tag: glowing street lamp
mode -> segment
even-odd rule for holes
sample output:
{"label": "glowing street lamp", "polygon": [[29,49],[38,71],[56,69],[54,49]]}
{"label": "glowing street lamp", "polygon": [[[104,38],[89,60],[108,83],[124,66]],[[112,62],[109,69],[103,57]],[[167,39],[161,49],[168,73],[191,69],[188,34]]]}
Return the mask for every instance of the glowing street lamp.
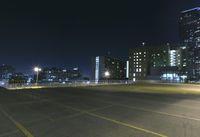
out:
{"label": "glowing street lamp", "polygon": [[111,72],[107,71],[104,73],[106,80],[107,78],[107,84],[108,82],[108,78],[110,77],[110,73]]}
{"label": "glowing street lamp", "polygon": [[106,71],[105,73],[105,77],[108,78],[109,78],[110,74],[110,72]]}
{"label": "glowing street lamp", "polygon": [[38,67],[35,67],[34,70],[36,73],[37,74],[36,79],[36,85],[38,85],[38,82],[39,72],[43,70],[42,69]]}

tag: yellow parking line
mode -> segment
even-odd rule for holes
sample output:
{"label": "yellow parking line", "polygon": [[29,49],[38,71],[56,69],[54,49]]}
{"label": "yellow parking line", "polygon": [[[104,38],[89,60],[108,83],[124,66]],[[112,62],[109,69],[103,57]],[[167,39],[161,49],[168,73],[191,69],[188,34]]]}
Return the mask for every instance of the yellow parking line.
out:
{"label": "yellow parking line", "polygon": [[27,137],[34,137],[25,127],[18,122],[14,122],[17,128]]}
{"label": "yellow parking line", "polygon": [[[94,117],[104,120],[111,122],[115,124],[127,127],[133,129],[144,132],[150,134],[160,137],[168,137],[165,135],[161,134],[145,129],[139,127],[126,123],[112,119],[107,117],[101,116],[91,112],[92,111],[86,111],[76,108],[69,106],[64,105],[59,103],[55,103],[61,105],[64,107],[79,111],[80,112],[83,114],[87,114]],[[110,106],[106,106],[108,107],[104,107],[107,108],[112,107]],[[93,111],[97,110],[99,109],[95,109]],[[102,107],[101,109],[103,109]]]}
{"label": "yellow parking line", "polygon": [[[142,128],[126,123],[119,121],[106,117],[99,115],[96,114],[91,112],[92,111],[86,111],[82,110],[69,106],[64,105],[62,104],[64,107],[76,110],[82,113],[83,114],[87,114],[94,117],[108,121],[118,125],[124,126],[129,128],[144,132],[150,134],[160,137],[167,137],[166,135],[160,134],[146,129]],[[95,109],[93,111],[97,110],[99,109]],[[108,107],[104,107],[107,108],[108,108]],[[112,106],[108,106],[110,107]]]}
{"label": "yellow parking line", "polygon": [[[91,116],[104,120],[111,122],[115,124],[123,126],[136,130],[149,134],[154,135],[160,137],[168,137],[168,136],[155,132],[142,128],[126,123],[110,118],[99,115],[96,114],[89,111],[85,111],[74,107],[65,105],[60,103],[58,103],[52,100],[46,99],[44,99],[50,102],[58,105],[59,106],[60,106],[74,110],[78,111],[82,113],[89,114],[87,115]],[[110,104],[113,105],[115,104]],[[34,136],[29,136],[32,137]]]}
{"label": "yellow parking line", "polygon": [[[62,120],[68,118],[73,118],[78,117],[82,115],[86,114],[90,112],[90,113],[96,111],[101,110],[112,107],[114,105],[110,105],[108,106],[95,109],[87,110],[89,111],[81,111],[81,113],[79,109],[79,113],[73,114],[75,115],[66,116],[59,118],[53,120],[53,121],[57,121]],[[68,110],[67,108],[66,110]]]}
{"label": "yellow parking line", "polygon": [[34,135],[29,132],[28,129],[27,129],[21,124],[15,120],[5,111],[1,108],[0,110],[10,121],[14,123],[17,128],[27,137],[34,137]]}
{"label": "yellow parking line", "polygon": [[134,129],[140,131],[150,134],[160,137],[168,137],[166,135],[160,134],[156,132],[151,131],[143,128],[137,127],[133,125],[119,121],[106,117],[102,116],[92,113],[87,113],[88,115],[98,118],[111,122],[119,125]]}

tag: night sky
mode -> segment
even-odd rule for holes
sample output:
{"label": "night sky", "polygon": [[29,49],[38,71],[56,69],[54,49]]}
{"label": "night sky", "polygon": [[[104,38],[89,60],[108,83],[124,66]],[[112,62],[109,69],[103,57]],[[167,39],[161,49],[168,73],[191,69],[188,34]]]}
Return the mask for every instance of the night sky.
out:
{"label": "night sky", "polygon": [[0,64],[10,64],[17,68],[18,71],[29,73],[32,71],[32,66],[39,65],[43,67],[49,66],[65,67],[69,68],[76,67],[80,67],[85,74],[90,74],[91,62],[91,57],[98,55],[106,55],[109,51],[112,56],[120,57],[126,59],[128,55],[128,49],[138,45],[143,42],[149,43],[151,45],[161,43],[171,42],[174,43],[179,41],[178,36],[178,17],[180,11],[191,8],[200,6],[200,0],[146,0],[116,1],[81,1],[67,2],[68,0],[64,2],[56,1],[37,1],[29,2],[31,1],[1,3],[0,14]]}

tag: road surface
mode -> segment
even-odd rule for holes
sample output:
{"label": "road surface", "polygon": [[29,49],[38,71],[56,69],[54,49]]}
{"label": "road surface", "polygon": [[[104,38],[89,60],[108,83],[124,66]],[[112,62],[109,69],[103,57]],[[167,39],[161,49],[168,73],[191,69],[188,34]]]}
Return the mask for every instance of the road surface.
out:
{"label": "road surface", "polygon": [[49,89],[15,90],[11,91],[0,89],[0,137],[79,137],[200,137],[200,96],[196,95],[176,94],[170,94],[123,92],[95,91],[94,89],[78,88],[57,88],[53,89]]}

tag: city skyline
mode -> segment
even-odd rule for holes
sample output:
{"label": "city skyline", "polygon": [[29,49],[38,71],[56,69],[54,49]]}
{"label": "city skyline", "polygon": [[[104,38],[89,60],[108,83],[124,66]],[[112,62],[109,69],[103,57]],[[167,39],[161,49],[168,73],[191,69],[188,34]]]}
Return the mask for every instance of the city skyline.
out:
{"label": "city skyline", "polygon": [[[91,57],[98,55],[106,55],[108,51],[114,56],[119,56],[123,59],[128,59],[128,49],[137,46],[143,42],[154,44],[170,42],[179,42],[178,33],[178,18],[181,11],[196,7],[200,4],[200,2],[195,1],[191,2],[184,1],[180,2],[176,1],[164,1],[162,2],[157,1],[144,3],[145,2],[139,2],[136,6],[131,3],[111,5],[114,3],[109,3],[105,6],[103,3],[88,9],[87,3],[83,3],[83,7],[77,7],[76,11],[72,10],[75,5],[72,3],[67,5],[74,5],[70,8],[64,7],[61,3],[54,5],[51,3],[34,4],[30,6],[30,3],[13,3],[3,8],[2,16],[0,25],[1,29],[1,59],[0,64],[10,64],[16,67],[18,71],[29,73],[32,71],[32,67],[39,65],[42,67],[54,66],[63,67],[80,67],[86,75],[90,74],[91,62]],[[105,10],[100,10],[102,5]],[[65,14],[71,11],[70,15]],[[11,53],[10,57],[6,54]],[[147,14],[148,12],[149,16],[143,16]],[[54,10],[50,9],[54,6]]]}

